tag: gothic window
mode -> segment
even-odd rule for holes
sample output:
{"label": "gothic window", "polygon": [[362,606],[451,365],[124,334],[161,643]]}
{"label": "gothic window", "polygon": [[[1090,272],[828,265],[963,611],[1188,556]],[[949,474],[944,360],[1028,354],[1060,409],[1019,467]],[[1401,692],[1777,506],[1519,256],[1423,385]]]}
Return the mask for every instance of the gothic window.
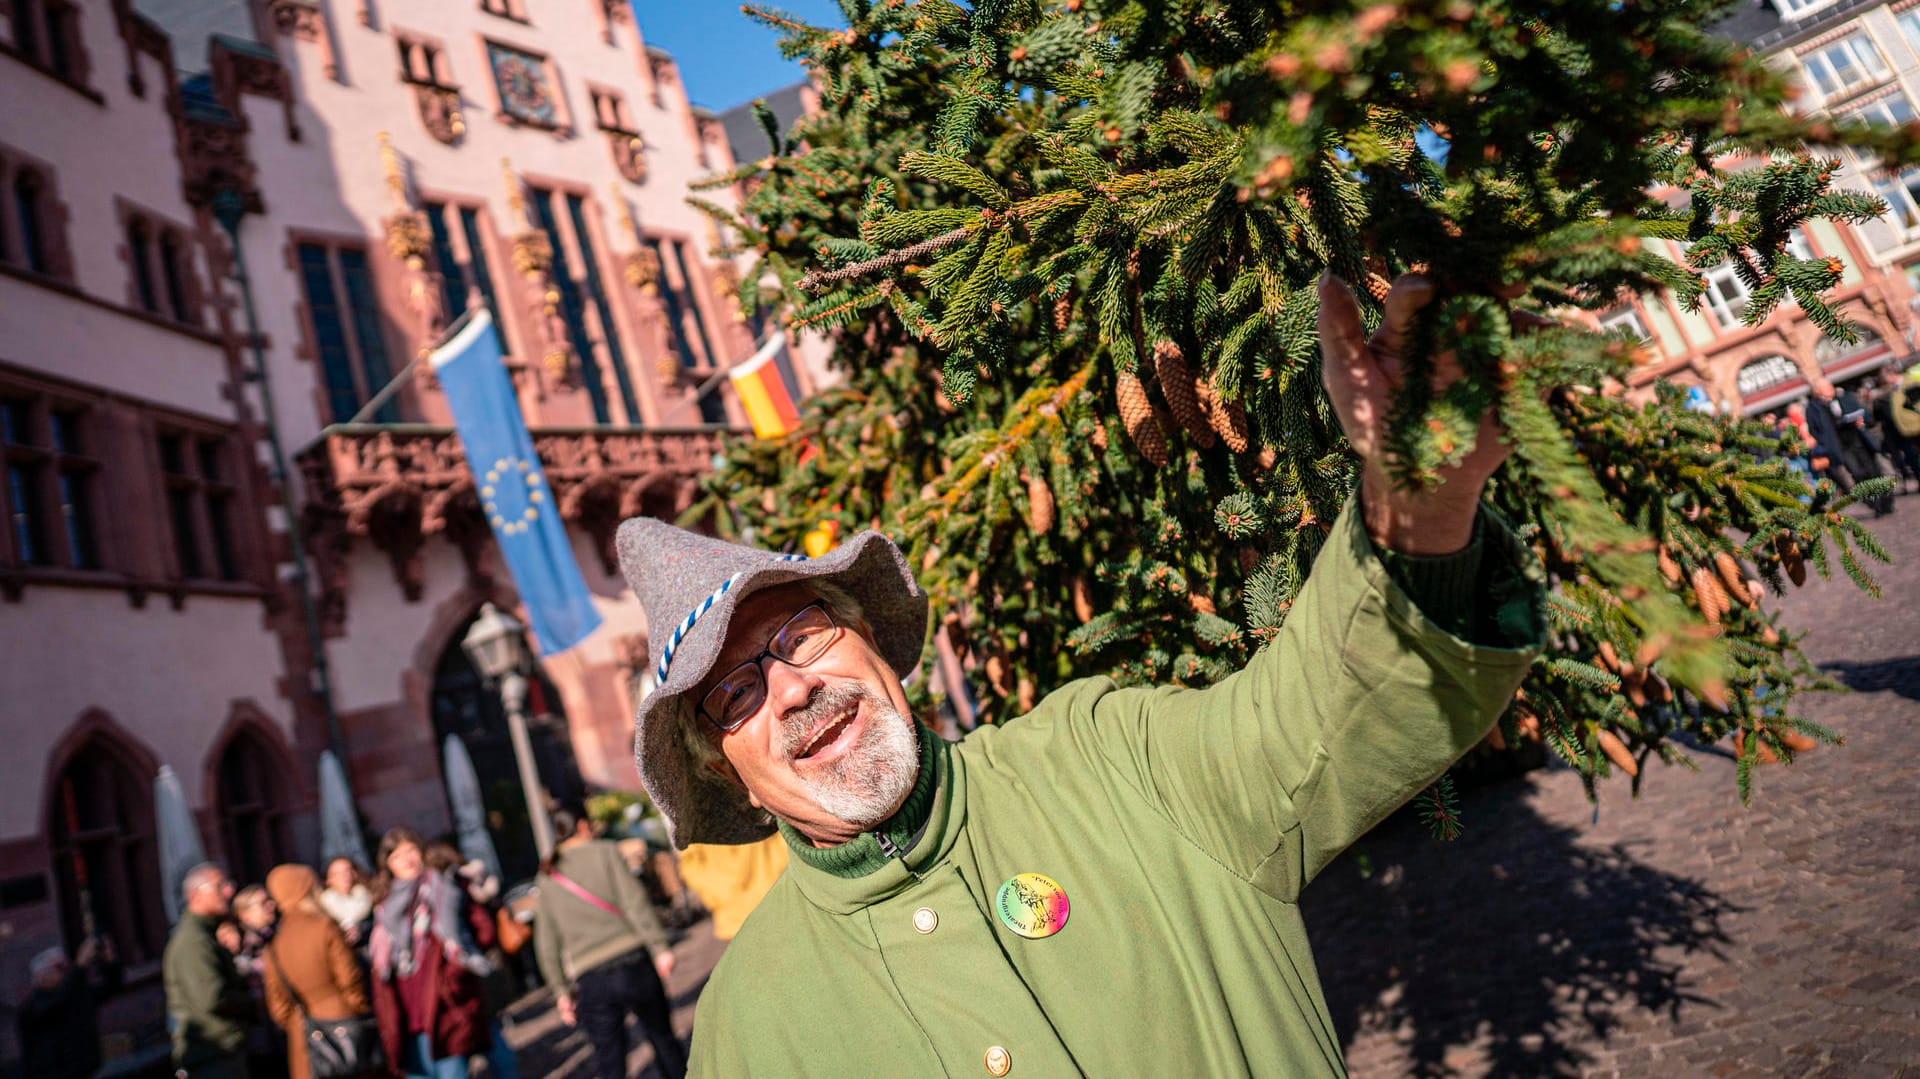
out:
{"label": "gothic window", "polygon": [[[329,423],[345,423],[352,420],[366,402],[392,379],[365,251],[355,248],[336,248],[314,243],[297,244],[296,255],[313,335],[314,348],[321,366],[329,408]],[[392,423],[400,420],[396,406],[388,399],[372,415],[373,422]]]}
{"label": "gothic window", "polygon": [[128,259],[131,265],[137,299],[141,308],[150,313],[159,313],[159,298],[152,272],[152,248],[151,229],[143,219],[135,218],[128,223],[127,230]]}
{"label": "gothic window", "polygon": [[51,855],[64,938],[70,950],[93,933],[110,937],[121,960],[134,965],[158,960],[166,938],[152,809],[152,785],[130,753],[106,739],[94,737],[68,758],[50,788]]}
{"label": "gothic window", "polygon": [[237,881],[261,881],[274,866],[293,859],[288,818],[288,789],[278,761],[260,733],[244,727],[227,742],[217,764],[216,801],[230,876]]}
{"label": "gothic window", "polygon": [[164,429],[159,435],[159,449],[179,578],[239,581],[241,569],[235,545],[233,508],[237,490],[230,477],[224,438],[210,433]]}

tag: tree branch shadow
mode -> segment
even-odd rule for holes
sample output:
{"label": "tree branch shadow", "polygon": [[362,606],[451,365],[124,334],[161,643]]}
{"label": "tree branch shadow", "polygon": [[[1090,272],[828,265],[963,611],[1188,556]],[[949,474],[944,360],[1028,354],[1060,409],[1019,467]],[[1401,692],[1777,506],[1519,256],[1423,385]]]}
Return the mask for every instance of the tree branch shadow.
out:
{"label": "tree branch shadow", "polygon": [[1626,843],[1599,848],[1578,844],[1578,832],[1542,820],[1526,802],[1532,780],[1519,780],[1464,795],[1467,831],[1452,844],[1434,841],[1410,811],[1392,817],[1327,869],[1303,895],[1302,908],[1334,1023],[1349,1052],[1360,1033],[1387,1032],[1412,1060],[1411,1075],[1452,1075],[1466,1058],[1483,1059],[1492,1075],[1573,1075],[1592,1062],[1584,1046],[1606,1039],[1623,1012],[1638,1009],[1678,1018],[1684,1007],[1717,1005],[1690,990],[1680,960],[1698,951],[1721,954],[1723,917],[1739,909],[1700,883],[1641,864]]}

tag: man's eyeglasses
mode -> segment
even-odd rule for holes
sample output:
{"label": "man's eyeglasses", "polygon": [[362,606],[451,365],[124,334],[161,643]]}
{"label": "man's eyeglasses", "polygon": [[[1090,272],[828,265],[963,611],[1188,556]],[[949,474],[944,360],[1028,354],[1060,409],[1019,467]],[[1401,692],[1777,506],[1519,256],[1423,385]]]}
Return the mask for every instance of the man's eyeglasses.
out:
{"label": "man's eyeglasses", "polygon": [[731,669],[702,699],[698,711],[723,733],[731,732],[753,717],[765,700],[767,687],[762,661],[770,657],[793,667],[804,667],[818,660],[839,636],[841,629],[823,605],[815,602],[795,613],[772,635],[766,648],[752,658]]}

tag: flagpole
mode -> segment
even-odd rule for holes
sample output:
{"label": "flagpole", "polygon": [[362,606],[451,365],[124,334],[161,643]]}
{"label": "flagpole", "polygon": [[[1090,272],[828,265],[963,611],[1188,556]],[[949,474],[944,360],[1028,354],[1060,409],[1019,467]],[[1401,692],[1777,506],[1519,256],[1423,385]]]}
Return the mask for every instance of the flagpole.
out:
{"label": "flagpole", "polygon": [[400,388],[423,358],[449,341],[461,331],[479,308],[470,306],[444,329],[439,338],[431,345],[419,351],[392,379],[370,398],[347,422],[351,424],[359,424],[385,404]]}

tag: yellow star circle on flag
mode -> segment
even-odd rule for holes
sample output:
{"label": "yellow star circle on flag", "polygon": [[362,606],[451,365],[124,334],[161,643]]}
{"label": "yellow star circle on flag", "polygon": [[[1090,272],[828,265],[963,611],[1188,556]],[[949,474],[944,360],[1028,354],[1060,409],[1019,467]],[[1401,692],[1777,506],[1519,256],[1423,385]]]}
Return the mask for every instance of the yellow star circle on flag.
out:
{"label": "yellow star circle on flag", "polygon": [[484,509],[493,528],[504,537],[524,533],[539,516],[539,506],[546,500],[541,474],[533,470],[530,462],[516,458],[500,458],[484,474],[480,492]]}

